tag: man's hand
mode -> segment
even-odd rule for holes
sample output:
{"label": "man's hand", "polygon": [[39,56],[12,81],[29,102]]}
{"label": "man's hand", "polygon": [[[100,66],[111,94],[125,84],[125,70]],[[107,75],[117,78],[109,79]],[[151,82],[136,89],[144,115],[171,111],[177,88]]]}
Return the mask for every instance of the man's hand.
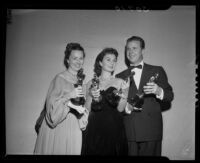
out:
{"label": "man's hand", "polygon": [[154,95],[160,96],[161,92],[162,87],[161,89],[156,83],[152,82],[151,83],[147,83],[143,88],[145,94],[156,94]]}

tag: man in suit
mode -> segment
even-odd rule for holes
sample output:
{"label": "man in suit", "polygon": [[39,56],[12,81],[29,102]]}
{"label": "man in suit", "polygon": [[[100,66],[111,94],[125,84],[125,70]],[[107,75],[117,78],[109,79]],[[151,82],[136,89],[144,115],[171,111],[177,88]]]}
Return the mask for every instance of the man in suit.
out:
{"label": "man in suit", "polygon": [[[131,74],[129,73],[134,71],[133,76],[130,76],[130,84],[128,96],[128,102],[125,111],[124,120],[128,142],[129,150],[129,155],[134,156],[161,156],[162,140],[163,128],[162,115],[162,111],[170,104],[174,97],[172,88],[168,82],[168,78],[162,66],[156,66],[144,63],[143,58],[145,46],[144,40],[140,37],[136,36],[133,36],[127,39],[125,49],[125,61],[128,68],[115,76],[124,79],[128,77]],[[130,105],[131,101],[129,99],[134,98],[136,94],[142,94],[143,92],[144,95],[142,99],[142,103],[139,108],[134,105]],[[149,82],[149,79],[154,76],[156,78],[155,81]]]}

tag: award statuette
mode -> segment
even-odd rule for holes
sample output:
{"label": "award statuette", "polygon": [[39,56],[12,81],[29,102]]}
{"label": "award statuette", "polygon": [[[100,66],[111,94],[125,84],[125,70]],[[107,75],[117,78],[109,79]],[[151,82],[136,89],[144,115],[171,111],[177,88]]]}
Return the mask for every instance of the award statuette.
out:
{"label": "award statuette", "polygon": [[[70,106],[70,110],[69,112],[73,114],[79,119],[82,117],[85,110],[85,108],[83,107],[85,103],[85,98],[83,97],[75,97],[77,98],[72,98],[68,103],[69,108]],[[83,82],[83,81],[85,78],[85,74],[83,74],[83,69],[80,69],[77,74],[77,79],[78,79],[76,84],[74,84],[74,86],[75,88],[79,86],[82,86]]]}
{"label": "award statuette", "polygon": [[[82,68],[78,71],[77,75],[77,79],[78,79],[76,84],[74,84],[74,86],[75,88],[79,86],[82,86],[83,82],[83,81],[85,78],[85,74],[83,74],[83,69]],[[85,103],[85,98],[83,97],[77,97],[72,99],[71,98],[71,102],[75,105],[79,105],[78,106],[82,105],[82,107]]]}
{"label": "award statuette", "polygon": [[[95,90],[99,89],[99,83],[100,83],[99,79],[96,74],[96,72],[93,77],[92,82],[90,89],[94,89]],[[96,102],[100,102],[102,98],[100,94],[100,96],[96,98],[94,98],[92,99]]]}
{"label": "award statuette", "polygon": [[[141,110],[143,103],[144,98],[143,100],[143,98],[145,94],[144,93],[143,91],[141,94],[136,94],[135,97],[134,97],[130,99],[128,99],[129,104],[133,105],[131,106],[138,108],[141,112],[142,108]],[[159,75],[157,72],[156,74],[149,79],[148,83],[155,82]]]}
{"label": "award statuette", "polygon": [[[114,90],[113,93],[117,96],[123,97],[123,92],[121,87],[119,90]],[[127,79],[131,77],[136,73],[134,71],[130,72],[130,73],[124,80],[127,82],[129,80]]]}
{"label": "award statuette", "polygon": [[[101,90],[100,92],[100,96],[95,98],[95,97],[92,96],[91,109],[93,112],[98,112],[102,110],[102,99]],[[99,89],[99,86],[100,82],[98,76],[97,77],[96,72],[93,77],[91,86],[90,87],[90,92],[91,90],[95,90]]]}
{"label": "award statuette", "polygon": [[[125,93],[123,89],[122,88],[122,82],[119,91],[118,89],[114,87],[110,87],[106,90],[107,94],[106,92],[106,96],[105,98],[110,105],[114,107],[118,107],[116,106],[118,105],[121,98],[126,99],[127,101],[127,96],[126,98]],[[133,71],[131,72],[130,70],[129,74],[123,79],[127,84],[129,78],[133,76],[136,73]]]}

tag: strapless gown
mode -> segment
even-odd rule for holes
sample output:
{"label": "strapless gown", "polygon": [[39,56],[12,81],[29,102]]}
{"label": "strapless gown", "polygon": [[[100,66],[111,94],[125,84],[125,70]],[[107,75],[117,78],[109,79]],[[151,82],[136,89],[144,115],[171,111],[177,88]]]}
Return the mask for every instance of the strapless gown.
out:
{"label": "strapless gown", "polygon": [[128,151],[127,138],[126,139],[125,129],[123,121],[123,117],[122,113],[118,112],[117,107],[119,101],[119,97],[114,95],[113,90],[117,89],[113,87],[109,87],[108,89],[101,91],[102,100],[98,103],[92,102],[91,105],[91,110],[88,121],[88,125],[86,129],[83,134],[84,134],[83,140],[82,153],[84,155],[112,155],[110,156],[117,155],[127,155]]}

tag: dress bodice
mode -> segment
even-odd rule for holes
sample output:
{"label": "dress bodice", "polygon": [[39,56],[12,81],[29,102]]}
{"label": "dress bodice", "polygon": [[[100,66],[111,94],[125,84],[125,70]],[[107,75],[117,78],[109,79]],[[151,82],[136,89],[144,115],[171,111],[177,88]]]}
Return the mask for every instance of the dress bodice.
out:
{"label": "dress bodice", "polygon": [[112,86],[110,87],[105,90],[101,90],[100,93],[102,97],[102,98],[100,102],[95,102],[93,99],[91,106],[92,111],[100,111],[106,109],[116,109],[119,102],[120,98],[119,96],[115,95],[114,90],[117,90],[117,88],[116,88]]}
{"label": "dress bodice", "polygon": [[102,98],[100,102],[96,102],[92,101],[91,106],[91,111],[89,115],[88,121],[88,125],[86,129],[86,133],[85,138],[83,145],[83,154],[88,155],[99,155],[103,156],[107,155],[111,156],[118,155],[126,155],[127,153],[127,149],[128,149],[125,130],[123,122],[123,118],[121,114],[117,109],[118,103],[120,98],[114,94],[113,90],[117,90],[118,89],[113,86],[111,86],[104,90],[101,90],[100,95],[101,93]]}

